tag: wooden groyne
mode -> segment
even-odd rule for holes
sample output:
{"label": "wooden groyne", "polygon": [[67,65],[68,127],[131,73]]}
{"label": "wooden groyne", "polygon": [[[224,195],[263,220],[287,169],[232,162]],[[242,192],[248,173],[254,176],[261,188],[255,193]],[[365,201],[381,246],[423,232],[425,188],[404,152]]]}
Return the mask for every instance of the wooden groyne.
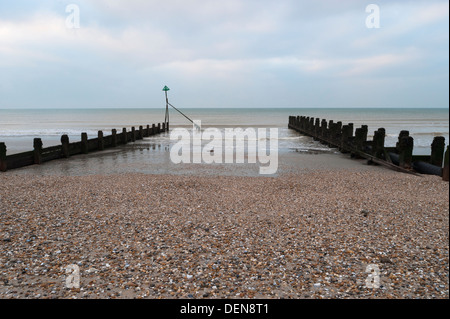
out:
{"label": "wooden groyne", "polygon": [[68,135],[61,135],[61,145],[44,148],[41,138],[34,138],[33,143],[34,150],[11,155],[7,155],[7,148],[4,142],[0,142],[0,171],[4,172],[8,170],[46,162],[57,159],[64,158],[68,158],[75,155],[82,154],[86,154],[122,145],[154,135],[159,134],[168,130],[168,123],[157,123],[159,124],[146,125],[146,127],[140,126],[137,130],[133,126],[129,132],[127,128],[123,128],[121,133],[118,133],[116,129],[112,129],[111,135],[104,136],[103,131],[98,131],[98,136],[95,138],[88,139],[87,133],[81,133],[81,141],[70,143]]}
{"label": "wooden groyne", "polygon": [[431,147],[431,155],[423,156],[413,155],[414,139],[409,135],[409,131],[404,130],[399,133],[398,141],[395,147],[385,147],[385,138],[386,132],[384,128],[380,128],[374,132],[372,141],[367,139],[368,133],[368,125],[363,125],[359,128],[354,129],[354,124],[350,123],[345,125],[341,122],[328,121],[324,119],[302,116],[290,116],[288,127],[302,134],[313,137],[316,140],[331,147],[337,148],[343,153],[347,153],[354,157],[367,159],[369,163],[375,163],[389,168],[398,171],[411,174],[431,174],[441,176],[445,181],[449,181],[449,145],[445,151],[445,138],[441,136],[434,137]]}

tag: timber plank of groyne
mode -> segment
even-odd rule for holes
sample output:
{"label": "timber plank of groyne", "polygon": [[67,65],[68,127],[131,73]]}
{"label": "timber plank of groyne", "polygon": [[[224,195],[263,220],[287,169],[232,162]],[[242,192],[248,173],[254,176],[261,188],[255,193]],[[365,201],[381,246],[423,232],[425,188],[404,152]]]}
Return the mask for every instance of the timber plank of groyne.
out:
{"label": "timber plank of groyne", "polygon": [[98,138],[94,138],[92,139],[88,139],[87,143],[88,147],[88,152],[92,152],[93,151],[98,150],[98,145],[99,141]]}
{"label": "timber plank of groyne", "polygon": [[29,152],[18,153],[20,154],[15,154],[7,156],[6,161],[6,165],[7,169],[13,169],[22,167],[35,164],[34,163],[34,151],[27,151]]}
{"label": "timber plank of groyne", "polygon": [[74,142],[69,144],[69,152],[70,156],[81,154],[81,142]]}
{"label": "timber plank of groyne", "polygon": [[42,162],[45,162],[61,158],[63,154],[62,151],[62,146],[60,145],[51,147],[45,148],[44,149],[43,147],[41,156],[42,158]]}

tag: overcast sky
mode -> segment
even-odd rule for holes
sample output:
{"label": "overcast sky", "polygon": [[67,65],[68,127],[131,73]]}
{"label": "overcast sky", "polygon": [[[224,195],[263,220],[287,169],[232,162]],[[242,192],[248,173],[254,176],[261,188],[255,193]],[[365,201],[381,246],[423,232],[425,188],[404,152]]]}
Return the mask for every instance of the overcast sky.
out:
{"label": "overcast sky", "polygon": [[[416,1],[394,0],[387,1],[281,0],[167,0],[163,1],[141,0],[90,0],[68,1],[46,0],[0,0],[0,108],[149,107],[162,107],[165,103],[162,87],[170,86],[169,100],[178,107],[449,107],[449,1]],[[376,11],[366,12],[366,7],[372,3],[379,6],[379,28],[368,28],[367,22],[373,26]],[[76,13],[67,5],[75,5],[79,10],[79,26]]]}

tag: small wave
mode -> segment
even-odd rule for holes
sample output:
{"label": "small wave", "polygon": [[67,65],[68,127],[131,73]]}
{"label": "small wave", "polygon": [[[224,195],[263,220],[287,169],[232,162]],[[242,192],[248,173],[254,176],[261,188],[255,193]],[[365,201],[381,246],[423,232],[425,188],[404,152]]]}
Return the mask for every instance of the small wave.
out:
{"label": "small wave", "polygon": [[68,135],[70,136],[81,135],[81,133],[86,132],[90,136],[97,136],[98,131],[90,130],[73,130],[51,129],[45,129],[43,130],[24,130],[20,131],[6,130],[0,130],[0,136],[5,137],[33,137],[38,136],[42,137],[49,136],[57,136]]}

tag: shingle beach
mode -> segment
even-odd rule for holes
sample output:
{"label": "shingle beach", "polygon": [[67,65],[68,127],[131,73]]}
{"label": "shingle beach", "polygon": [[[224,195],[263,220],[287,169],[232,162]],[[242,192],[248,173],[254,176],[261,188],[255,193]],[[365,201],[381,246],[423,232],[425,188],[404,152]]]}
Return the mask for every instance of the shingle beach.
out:
{"label": "shingle beach", "polygon": [[[191,176],[134,174],[75,176],[49,176],[5,174],[0,176],[0,298],[317,298],[449,298],[449,184],[436,176],[416,176],[385,170],[343,169],[321,169],[295,174],[286,174],[275,177]],[[80,272],[80,288],[65,287],[66,266],[78,265]],[[380,287],[367,287],[370,269],[379,268]]]}

